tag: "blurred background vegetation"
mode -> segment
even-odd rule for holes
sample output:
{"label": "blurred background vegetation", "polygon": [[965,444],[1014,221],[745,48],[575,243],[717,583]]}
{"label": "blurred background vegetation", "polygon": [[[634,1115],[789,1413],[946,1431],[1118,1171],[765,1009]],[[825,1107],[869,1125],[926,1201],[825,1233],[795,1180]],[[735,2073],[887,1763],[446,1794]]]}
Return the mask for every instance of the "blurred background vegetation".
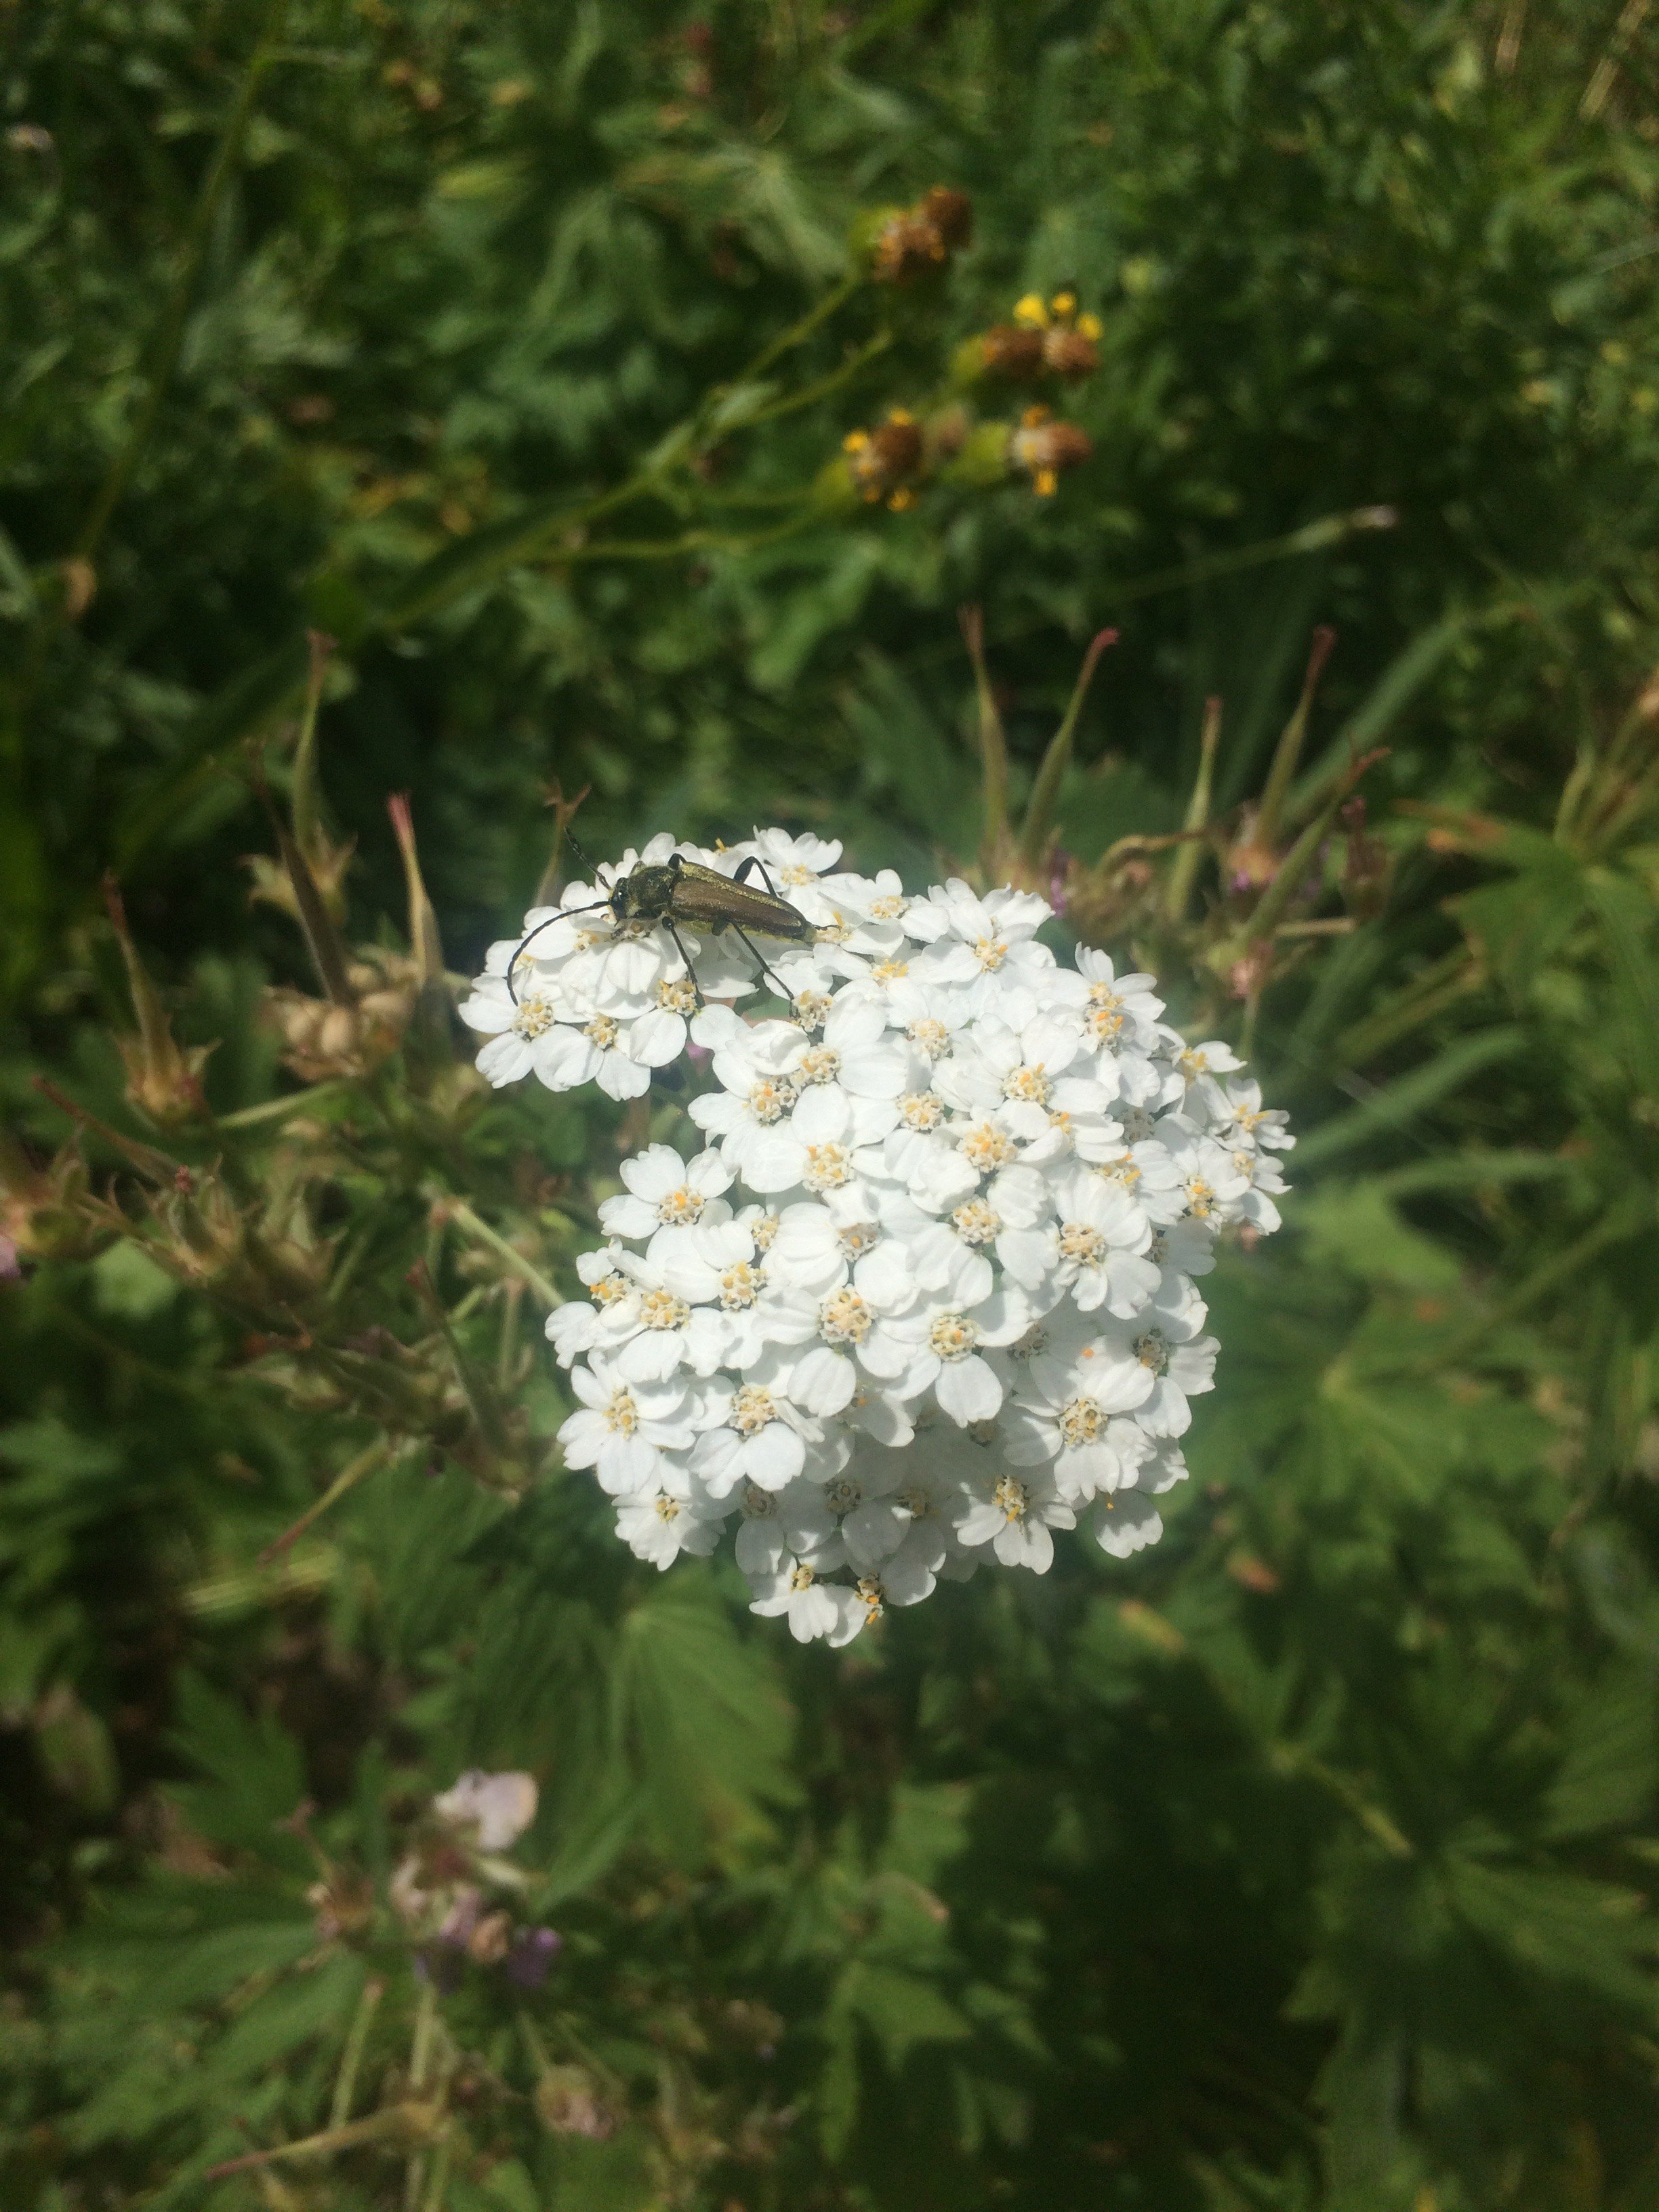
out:
{"label": "blurred background vegetation", "polygon": [[[159,2206],[410,2209],[1157,2207],[1157,2212],[1642,2212],[1659,2201],[1659,24],[1642,0],[40,0],[0,9],[0,908],[9,1274],[0,1427],[0,1909],[8,1964],[0,2197],[52,2212]],[[524,909],[549,863],[550,787],[591,787],[583,841],[595,852],[781,820],[927,881],[942,855],[972,857],[981,726],[958,610],[981,609],[1018,799],[1091,635],[1121,637],[1102,664],[1058,799],[1075,921],[1159,964],[1177,1015],[1239,1040],[1298,1124],[1289,1228],[1213,1276],[1222,1380],[1158,1552],[1123,1565],[1079,1546],[1042,1581],[983,1577],[839,1654],[796,1652],[722,1573],[686,1561],[660,1579],[623,1553],[586,1477],[564,1479],[547,1441],[562,1417],[539,1340],[542,1285],[572,1289],[620,1118],[605,1102],[479,1097],[443,1007],[418,884],[407,898],[387,793],[409,793],[450,970],[463,975]],[[964,344],[1017,300],[1072,285],[1098,318],[1100,367],[1059,404],[1093,452],[1051,495],[959,462],[897,510],[853,496],[840,456],[849,431],[956,403]],[[538,1983],[485,1943],[422,1977],[387,1884],[430,1833],[423,1808],[466,1766],[526,1769],[541,1809],[513,1854],[514,1923],[563,1947]],[[315,989],[281,885],[262,775],[323,873],[347,839],[356,858],[340,895],[361,972],[397,1002],[390,1058],[366,1048],[295,1106],[266,988]],[[971,198],[972,244],[921,276],[868,282],[872,211],[945,185]],[[1252,809],[1321,625],[1334,630],[1296,772],[1263,836]],[[319,715],[320,811],[293,765],[308,629],[336,639]],[[1219,697],[1206,842],[1123,848],[1179,830]],[[1362,753],[1364,813],[1331,808]]]}

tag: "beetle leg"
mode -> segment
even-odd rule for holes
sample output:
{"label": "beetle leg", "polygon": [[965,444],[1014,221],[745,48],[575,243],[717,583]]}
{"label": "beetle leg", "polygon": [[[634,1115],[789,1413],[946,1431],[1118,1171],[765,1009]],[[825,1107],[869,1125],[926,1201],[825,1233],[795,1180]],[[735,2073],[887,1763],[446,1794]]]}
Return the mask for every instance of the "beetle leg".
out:
{"label": "beetle leg", "polygon": [[664,915],[665,926],[684,963],[687,974],[693,985],[697,1009],[702,1010],[706,1002],[690,955],[680,936],[678,930],[672,915]]}
{"label": "beetle leg", "polygon": [[543,931],[556,921],[610,906],[611,902],[607,899],[573,909],[562,909],[535,927],[518,944],[508,963],[507,981],[510,1001],[515,1005],[519,1002],[514,979],[514,971],[526,946]]}
{"label": "beetle leg", "polygon": [[732,881],[744,881],[750,869],[757,869],[769,895],[781,904],[788,904],[777,890],[763,862],[758,855],[751,854],[744,859],[733,872]]}
{"label": "beetle leg", "polygon": [[794,1014],[795,998],[774,973],[752,940],[740,925],[734,922],[730,925],[755,960],[762,975],[790,1008],[794,1018],[799,1021],[799,1016]]}

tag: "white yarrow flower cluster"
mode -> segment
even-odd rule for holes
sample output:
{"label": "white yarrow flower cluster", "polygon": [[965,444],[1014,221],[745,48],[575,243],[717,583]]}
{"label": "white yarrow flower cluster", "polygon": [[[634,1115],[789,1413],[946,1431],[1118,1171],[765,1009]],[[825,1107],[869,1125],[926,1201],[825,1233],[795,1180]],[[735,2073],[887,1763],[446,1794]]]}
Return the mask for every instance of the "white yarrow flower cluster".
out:
{"label": "white yarrow flower cluster", "polygon": [[1166,1022],[1152,981],[1085,947],[1066,968],[1036,934],[1053,911],[1041,897],[1010,888],[978,895],[957,879],[910,897],[890,872],[873,879],[837,870],[840,846],[774,830],[715,854],[655,839],[641,859],[685,858],[731,874],[752,854],[818,937],[767,957],[791,1015],[747,1020],[728,1002],[762,984],[740,946],[684,935],[695,981],[667,929],[563,914],[603,894],[635,857],[526,922],[551,920],[507,977],[516,945],[498,945],[463,1014],[488,1037],[478,1064],[496,1084],[532,1073],[555,1089],[592,1079],[617,1098],[639,1095],[690,1041],[708,1050],[714,1085],[689,1103],[702,1151],[653,1144],[623,1164],[623,1191],[600,1208],[608,1244],[577,1263],[587,1295],[554,1311],[547,1330],[580,1404],[559,1432],[568,1466],[590,1468],[616,1502],[617,1532],[639,1556],[665,1568],[683,1552],[709,1554],[729,1524],[757,1613],[786,1615],[796,1638],[846,1643],[887,1605],[910,1605],[987,1562],[1046,1571],[1056,1530],[1085,1522],[1104,1551],[1125,1558],[1162,1535],[1157,1498],[1187,1474],[1179,1445],[1218,1352],[1198,1288],[1223,1231],[1273,1231],[1289,1133],[1224,1043],[1190,1044]]}

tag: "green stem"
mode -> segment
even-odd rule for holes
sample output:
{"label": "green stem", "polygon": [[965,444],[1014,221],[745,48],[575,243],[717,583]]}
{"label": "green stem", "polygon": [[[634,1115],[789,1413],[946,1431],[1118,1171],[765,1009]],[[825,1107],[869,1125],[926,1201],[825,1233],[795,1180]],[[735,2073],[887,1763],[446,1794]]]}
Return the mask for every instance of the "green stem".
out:
{"label": "green stem", "polygon": [[[416,2097],[424,2087],[429,2070],[437,2020],[436,1985],[428,1978],[421,1982],[411,2042],[409,2087]],[[404,2202],[405,2212],[418,2212],[425,2171],[425,2160],[418,2149],[410,2152],[405,2171]]]}
{"label": "green stem", "polygon": [[1323,666],[1335,641],[1335,630],[1322,625],[1316,629],[1302,690],[1296,707],[1278,742],[1257,812],[1254,834],[1254,842],[1271,852],[1276,839],[1280,817],[1299,761],[1314,698]]}
{"label": "green stem", "polygon": [[446,1195],[440,1202],[445,1218],[495,1253],[503,1264],[538,1294],[550,1310],[566,1302],[550,1279],[465,1202]]}
{"label": "green stem", "polygon": [[305,1110],[349,1088],[349,1079],[333,1079],[217,1118],[216,1126],[221,1130],[252,1128],[270,1121],[281,1119],[294,1112]]}
{"label": "green stem", "polygon": [[330,2109],[329,2129],[341,2128],[349,2118],[360,2066],[373,2020],[386,1990],[382,1978],[372,1974],[365,1982],[349,2032]]}
{"label": "green stem", "polygon": [[1062,721],[1045,753],[1028,803],[1022,836],[1022,854],[1028,866],[1036,870],[1040,865],[1057,805],[1062,781],[1072,757],[1075,730],[1097,665],[1104,651],[1117,640],[1118,633],[1114,628],[1099,630],[1089,646]]}
{"label": "green stem", "polygon": [[977,702],[977,738],[981,762],[983,799],[983,831],[981,853],[981,866],[989,873],[994,873],[1007,832],[1008,761],[1005,732],[991,686],[983,649],[983,619],[981,607],[970,605],[959,611],[959,623],[973,668]]}
{"label": "green stem", "polygon": [[292,775],[291,813],[295,841],[309,860],[318,854],[320,835],[316,761],[316,738],[319,711],[329,658],[335,641],[314,628],[307,632],[309,660],[306,698]]}
{"label": "green stem", "polygon": [[1208,827],[1215,764],[1222,725],[1223,701],[1213,694],[1206,702],[1201,734],[1200,763],[1183,824],[1185,841],[1177,850],[1166,890],[1165,911],[1170,922],[1177,928],[1186,917],[1203,851],[1200,834]]}
{"label": "green stem", "polygon": [[337,1503],[375,1469],[387,1455],[388,1446],[384,1439],[378,1439],[350,1462],[318,1499],[292,1525],[258,1553],[258,1565],[265,1565],[292,1547],[298,1539]]}

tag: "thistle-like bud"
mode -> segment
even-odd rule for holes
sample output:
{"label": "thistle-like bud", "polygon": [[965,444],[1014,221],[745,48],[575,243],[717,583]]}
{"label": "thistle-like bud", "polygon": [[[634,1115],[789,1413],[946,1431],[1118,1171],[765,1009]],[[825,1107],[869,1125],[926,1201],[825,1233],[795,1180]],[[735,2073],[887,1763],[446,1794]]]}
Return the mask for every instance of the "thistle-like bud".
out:
{"label": "thistle-like bud", "polygon": [[127,1072],[125,1096],[137,1112],[155,1126],[167,1127],[204,1117],[207,1110],[199,1079],[200,1071],[214,1048],[210,1045],[181,1050],[173,1037],[170,1024],[155,985],[143,967],[128,927],[119,890],[112,876],[105,878],[105,904],[121,949],[138,1026],[137,1036],[118,1037],[117,1043]]}
{"label": "thistle-like bud", "polygon": [[[344,881],[356,847],[355,838],[336,842],[323,826],[317,757],[318,715],[328,665],[336,641],[315,629],[308,633],[309,665],[306,702],[294,760],[291,792],[291,812],[294,837],[327,916],[337,924],[345,913]],[[249,855],[245,861],[253,878],[251,898],[275,904],[303,926],[305,919],[291,873],[285,865],[263,855]]]}
{"label": "thistle-like bud", "polygon": [[283,1062],[307,1083],[363,1076],[383,1062],[400,1044],[413,1016],[423,982],[419,963],[410,956],[381,947],[364,947],[349,963],[344,975],[351,994],[350,1002],[314,997],[289,987],[276,987],[265,994],[264,1011],[283,1042]]}
{"label": "thistle-like bud", "polygon": [[1078,425],[1054,417],[1048,408],[1038,405],[1027,408],[1009,436],[1008,456],[1010,465],[1029,473],[1034,490],[1042,497],[1054,495],[1060,473],[1085,461],[1093,451],[1091,439]]}
{"label": "thistle-like bud", "polygon": [[0,1131],[0,1275],[17,1275],[21,1263],[85,1257],[104,1248],[111,1240],[111,1231],[92,1206],[88,1174],[77,1133],[44,1165],[37,1165],[15,1140]]}

